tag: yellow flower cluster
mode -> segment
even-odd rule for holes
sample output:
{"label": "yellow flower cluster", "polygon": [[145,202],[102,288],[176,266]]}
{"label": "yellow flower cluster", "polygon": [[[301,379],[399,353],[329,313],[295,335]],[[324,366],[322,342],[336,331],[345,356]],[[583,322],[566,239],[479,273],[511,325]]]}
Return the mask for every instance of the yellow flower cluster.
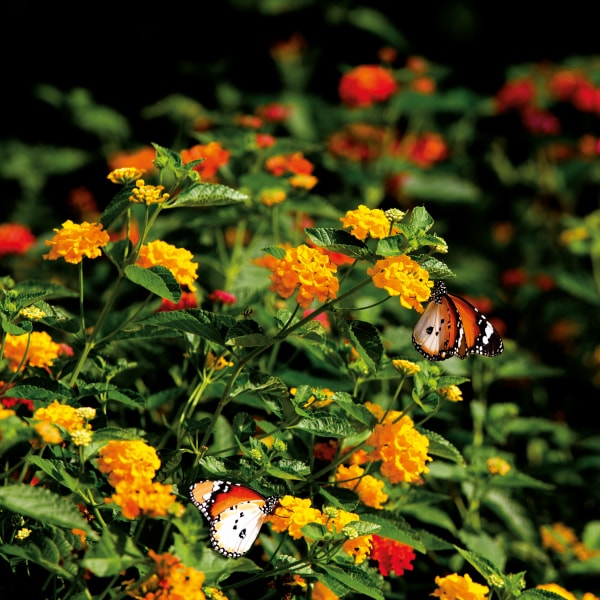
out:
{"label": "yellow flower cluster", "polygon": [[140,250],[140,254],[136,264],[144,268],[160,265],[170,270],[177,281],[182,286],[187,286],[191,292],[196,290],[195,282],[198,276],[197,274],[198,264],[193,262],[193,254],[185,248],[178,248],[161,240],[157,240],[144,245]]}
{"label": "yellow flower cluster", "polygon": [[165,202],[171,196],[167,193],[162,193],[165,187],[161,185],[156,186],[152,185],[146,185],[143,179],[136,180],[136,187],[132,189],[132,194],[129,198],[130,202],[146,204],[147,205]]}
{"label": "yellow flower cluster", "polygon": [[511,468],[510,464],[502,458],[498,457],[490,457],[486,462],[488,470],[492,474],[497,474],[502,476],[509,472]]}
{"label": "yellow flower cluster", "polygon": [[138,180],[144,173],[145,169],[134,167],[123,167],[112,170],[107,177],[113,183],[126,185],[133,182]]}
{"label": "yellow flower cluster", "polygon": [[429,273],[416,262],[407,256],[401,255],[384,258],[377,261],[372,268],[367,269],[367,274],[371,276],[375,287],[384,289],[392,296],[399,296],[400,302],[402,306],[409,309],[413,308],[418,312],[422,313],[424,309],[421,304],[429,298],[434,281],[429,280]]}
{"label": "yellow flower cluster", "polygon": [[9,368],[13,371],[17,371],[20,365],[24,365],[28,364],[34,367],[46,368],[50,367],[58,356],[60,351],[60,345],[54,342],[51,337],[47,332],[33,332],[28,335],[26,334],[18,336],[7,334],[5,340],[4,357],[9,360]]}
{"label": "yellow flower cluster", "polygon": [[195,600],[206,600],[206,596],[202,588],[206,578],[204,573],[184,564],[175,556],[167,552],[159,554],[150,549],[148,553],[155,563],[155,572],[143,581],[141,585],[128,589],[127,594],[135,598],[142,598],[148,600],[161,598]]}
{"label": "yellow flower cluster", "polygon": [[441,395],[448,400],[452,402],[459,402],[463,400],[462,392],[458,386],[454,385],[451,385],[446,387],[441,388],[438,390]]}
{"label": "yellow flower cluster", "polygon": [[382,461],[380,472],[393,484],[401,482],[413,483],[419,481],[422,474],[428,472],[427,462],[433,460],[427,454],[429,446],[429,440],[415,429],[411,418],[399,411],[389,411],[384,417],[384,410],[378,405],[368,402],[366,406],[380,422],[375,427],[366,444],[374,448],[367,455],[367,460]]}
{"label": "yellow flower cluster", "polygon": [[456,573],[444,577],[436,576],[435,582],[438,587],[431,595],[442,600],[487,600],[489,591],[489,587],[473,582],[468,573],[463,576]]}
{"label": "yellow flower cluster", "polygon": [[305,538],[308,542],[313,541],[304,535],[302,528],[309,524],[322,524],[334,535],[341,534],[348,538],[343,544],[343,548],[346,553],[353,556],[356,564],[364,561],[369,554],[372,544],[372,536],[357,536],[347,524],[360,520],[359,515],[339,509],[328,508],[323,512],[311,506],[311,499],[303,499],[286,495],[280,499],[280,503],[274,513],[268,517],[274,531],[279,532],[287,531],[293,539]]}
{"label": "yellow flower cluster", "polygon": [[404,374],[404,375],[411,376],[421,371],[421,367],[416,363],[407,360],[401,359],[393,359],[392,362],[393,367],[398,371]]}
{"label": "yellow flower cluster", "polygon": [[133,519],[142,514],[153,517],[164,516],[169,512],[180,512],[181,507],[172,493],[172,486],[152,481],[156,471],[160,466],[160,461],[154,448],[138,440],[127,441],[115,440],[110,442],[99,451],[98,467],[100,471],[109,475],[108,479],[110,484],[115,488],[115,493],[111,498],[107,498],[105,502],[113,502],[120,506],[124,517]]}
{"label": "yellow flower cluster", "polygon": [[283,189],[277,188],[273,188],[269,189],[266,189],[262,191],[259,197],[259,201],[266,206],[273,206],[282,203],[287,197],[286,193]]}
{"label": "yellow flower cluster", "polygon": [[367,506],[378,509],[382,509],[384,504],[388,499],[388,495],[383,490],[384,482],[375,478],[371,475],[365,475],[364,469],[357,464],[353,464],[348,467],[344,465],[339,465],[336,471],[335,476],[336,483],[339,487],[353,490],[358,496],[361,502]]}
{"label": "yellow flower cluster", "polygon": [[336,265],[331,262],[326,252],[320,248],[312,248],[306,245],[301,245],[296,248],[286,249],[286,255],[281,259],[275,262],[272,267],[273,272],[269,279],[273,282],[270,288],[284,298],[288,298],[297,290],[296,300],[301,308],[308,308],[315,298],[324,303],[328,299],[336,299],[339,286],[339,282],[334,274],[337,270]]}
{"label": "yellow flower cluster", "polygon": [[86,407],[76,408],[59,402],[55,400],[48,406],[37,409],[33,415],[34,428],[44,442],[50,444],[63,442],[62,432],[59,427],[67,431],[74,445],[79,446],[87,446],[92,440],[91,425],[87,422],[95,417],[95,409]]}
{"label": "yellow flower cluster", "polygon": [[378,239],[382,239],[386,237],[400,233],[399,229],[392,226],[390,221],[383,210],[379,209],[370,209],[364,205],[360,205],[356,210],[347,211],[346,216],[339,218],[344,228],[351,228],[351,234],[363,242],[368,237]]}
{"label": "yellow flower cluster", "polygon": [[81,262],[84,256],[91,258],[98,258],[101,254],[101,248],[107,245],[110,239],[108,233],[103,230],[102,224],[84,222],[80,224],[75,224],[70,219],[62,223],[62,229],[53,229],[56,233],[52,239],[45,241],[46,245],[51,246],[49,254],[43,254],[43,258],[47,260],[55,260],[62,258],[67,262],[73,264],[77,264]]}

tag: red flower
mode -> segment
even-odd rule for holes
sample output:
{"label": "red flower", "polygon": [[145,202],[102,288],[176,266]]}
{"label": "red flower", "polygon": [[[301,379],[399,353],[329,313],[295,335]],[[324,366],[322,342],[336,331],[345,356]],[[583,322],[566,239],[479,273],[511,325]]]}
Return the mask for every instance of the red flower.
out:
{"label": "red flower", "polygon": [[536,92],[534,83],[532,79],[524,77],[522,78],[506,82],[496,95],[496,109],[499,114],[512,108],[522,108],[532,103],[535,97]]}
{"label": "red flower", "polygon": [[280,103],[276,102],[272,102],[272,103],[256,108],[256,114],[267,122],[276,123],[284,121],[290,117],[291,112],[291,108]]}
{"label": "red flower", "polygon": [[164,312],[192,308],[198,308],[198,302],[196,296],[193,292],[182,292],[181,298],[178,303],[174,303],[164,298],[161,305],[156,312]]}
{"label": "red flower", "polygon": [[344,74],[340,81],[338,91],[341,99],[343,103],[350,107],[367,107],[372,105],[376,102],[382,102],[390,98],[397,91],[398,86],[392,74],[386,69],[377,65],[361,65]]}
{"label": "red flower", "polygon": [[224,290],[216,289],[209,295],[209,299],[215,302],[219,302],[223,304],[230,305],[234,304],[238,301],[235,295]]}
{"label": "red flower", "polygon": [[35,237],[27,226],[15,223],[4,223],[0,225],[0,258],[9,254],[18,255],[23,254],[33,246],[35,242]]}
{"label": "red flower", "polygon": [[372,548],[370,558],[378,562],[378,567],[381,574],[386,578],[393,570],[397,575],[402,576],[406,570],[413,570],[412,562],[416,557],[414,550],[409,546],[397,541],[379,536],[375,534],[372,537]]}

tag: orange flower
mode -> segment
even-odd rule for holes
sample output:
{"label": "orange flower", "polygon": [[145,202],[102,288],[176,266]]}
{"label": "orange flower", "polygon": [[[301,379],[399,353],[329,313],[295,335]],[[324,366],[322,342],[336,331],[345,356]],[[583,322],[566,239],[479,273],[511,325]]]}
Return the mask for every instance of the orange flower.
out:
{"label": "orange flower", "polygon": [[0,258],[7,255],[21,255],[28,251],[35,243],[35,237],[27,226],[15,223],[2,223],[0,226]]}
{"label": "orange flower", "polygon": [[198,301],[194,292],[182,292],[181,297],[178,303],[174,303],[168,300],[163,298],[161,305],[157,310],[157,312],[166,312],[175,310],[179,310],[191,308],[198,308]]}
{"label": "orange flower", "polygon": [[176,511],[176,498],[172,492],[173,485],[166,485],[148,480],[124,480],[115,485],[115,493],[109,498],[105,499],[106,502],[113,502],[121,507],[123,516],[129,519],[134,519],[141,515],[153,517],[162,517],[175,508]]}
{"label": "orange flower", "polygon": [[270,289],[284,298],[288,298],[297,290],[296,299],[301,308],[308,308],[315,298],[324,303],[328,299],[336,299],[339,283],[335,275],[337,268],[329,259],[326,253],[319,248],[312,248],[306,245],[301,245],[296,248],[287,249],[285,257],[275,263],[272,274],[270,278],[272,282]]}
{"label": "orange flower", "polygon": [[315,176],[306,174],[302,174],[298,175],[295,175],[289,179],[290,184],[294,187],[298,188],[302,188],[310,190],[318,183],[318,179]]}
{"label": "orange flower", "polygon": [[294,539],[299,539],[304,536],[301,530],[304,526],[310,523],[324,523],[324,517],[321,511],[311,506],[311,500],[298,498],[286,495],[280,499],[279,504],[274,513],[267,517],[267,521],[271,522],[274,532],[280,532],[287,531],[290,536]]}
{"label": "orange flower", "polygon": [[139,440],[112,440],[99,451],[98,467],[101,472],[109,475],[109,482],[114,488],[122,481],[136,481],[151,480],[160,466],[160,461],[154,448]]}
{"label": "orange flower", "polygon": [[204,181],[215,182],[218,169],[229,162],[230,152],[226,150],[217,142],[211,142],[205,145],[196,145],[188,149],[184,149],[180,152],[183,162],[186,164],[194,160],[204,159],[201,163],[195,166],[194,170],[198,172]]}
{"label": "orange flower", "polygon": [[314,169],[314,165],[309,160],[304,157],[303,153],[299,152],[287,155],[275,155],[268,158],[265,163],[266,170],[276,176],[281,176],[287,172],[297,175],[311,175]]}
{"label": "orange flower", "polygon": [[185,249],[179,248],[160,240],[156,240],[145,245],[140,250],[140,254],[136,264],[144,268],[148,268],[157,265],[161,265],[170,270],[177,281],[182,286],[187,286],[191,292],[197,290],[194,283],[197,278],[197,271],[198,265],[192,261],[193,257],[192,253]]}
{"label": "orange flower", "polygon": [[156,150],[151,146],[145,146],[132,151],[120,151],[112,154],[108,160],[108,164],[111,171],[122,168],[137,168],[147,172],[155,170],[154,161],[156,157]]}
{"label": "orange flower", "polygon": [[33,332],[30,334],[26,334],[18,336],[7,334],[5,340],[4,355],[9,361],[9,369],[16,371],[20,364],[36,367],[47,368],[51,366],[60,353],[60,345],[54,342],[51,337],[47,332]]}
{"label": "orange flower", "polygon": [[368,124],[362,123],[353,123],[345,126],[343,130],[333,133],[329,138],[327,145],[328,151],[335,156],[343,157],[356,162],[369,163],[380,157],[384,148],[384,143],[386,139],[387,133],[385,129]]}
{"label": "orange flower", "polygon": [[339,600],[339,596],[338,596],[332,591],[327,587],[319,581],[316,581],[313,586],[311,600]]}
{"label": "orange flower", "polygon": [[259,201],[266,206],[273,206],[282,203],[287,197],[286,193],[283,189],[277,188],[271,188],[262,190],[259,196]]}
{"label": "orange flower", "polygon": [[63,257],[66,262],[73,264],[77,264],[82,261],[84,256],[91,258],[96,258],[100,256],[101,252],[100,248],[104,247],[110,240],[109,235],[103,228],[102,224],[84,222],[78,225],[67,219],[62,225],[62,229],[53,229],[56,233],[52,239],[45,241],[46,245],[51,246],[50,252],[42,257],[48,260],[56,260]]}
{"label": "orange flower", "polygon": [[335,474],[335,480],[339,487],[353,490],[358,496],[361,502],[367,506],[378,509],[382,509],[384,504],[388,499],[388,495],[383,490],[384,482],[375,478],[371,475],[365,475],[365,470],[358,465],[354,464],[347,467],[343,465],[339,465]]}
{"label": "orange flower", "polygon": [[377,65],[363,65],[357,67],[346,73],[341,78],[338,90],[341,99],[343,103],[350,107],[368,107],[372,105],[376,102],[381,102],[390,98],[397,91],[398,86],[393,76],[389,70]]}
{"label": "orange flower", "polygon": [[424,310],[421,304],[429,298],[433,284],[429,277],[429,273],[417,263],[405,255],[399,255],[378,260],[372,268],[367,269],[367,274],[371,276],[375,287],[384,289],[392,296],[399,296],[400,304],[406,308],[413,308],[421,314]]}

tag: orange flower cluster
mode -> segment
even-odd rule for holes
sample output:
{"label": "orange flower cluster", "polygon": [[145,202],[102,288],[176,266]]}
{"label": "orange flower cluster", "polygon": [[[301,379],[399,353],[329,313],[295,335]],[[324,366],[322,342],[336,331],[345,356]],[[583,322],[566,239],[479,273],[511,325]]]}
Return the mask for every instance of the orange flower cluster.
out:
{"label": "orange flower cluster", "polygon": [[369,554],[371,547],[371,535],[363,536],[356,536],[349,524],[360,520],[360,516],[340,509],[326,508],[323,512],[311,506],[311,499],[303,499],[286,495],[280,499],[280,503],[274,513],[267,518],[271,524],[274,531],[279,532],[287,531],[293,539],[305,538],[308,542],[312,541],[303,534],[302,529],[305,525],[313,523],[321,523],[334,535],[341,534],[348,538],[343,544],[343,548],[346,553],[353,556],[356,564],[363,562]]}
{"label": "orange flower cluster", "polygon": [[156,150],[151,146],[145,146],[132,151],[121,151],[114,153],[109,157],[108,162],[109,169],[112,171],[123,168],[137,168],[145,172],[153,171],[155,169],[154,164],[154,160],[156,157]]}
{"label": "orange flower cluster", "polygon": [[142,514],[154,517],[164,516],[169,512],[179,513],[182,509],[172,492],[172,486],[152,481],[156,471],[160,466],[160,461],[154,448],[137,439],[132,441],[111,441],[99,451],[98,467],[100,471],[108,475],[109,483],[116,489],[111,498],[106,498],[104,502],[113,502],[121,507],[123,516],[132,520]]}
{"label": "orange flower cluster", "polygon": [[392,226],[384,211],[380,209],[370,209],[364,205],[359,205],[356,210],[347,211],[345,216],[340,218],[340,220],[345,228],[350,228],[352,235],[362,241],[369,237],[377,239],[382,239],[386,237],[400,233],[400,229]]}
{"label": "orange flower cluster", "polygon": [[386,68],[376,65],[361,65],[351,70],[343,75],[340,81],[338,89],[339,95],[343,103],[350,107],[368,107],[377,102],[382,102],[388,99],[398,90],[398,86],[391,72]]}
{"label": "orange flower cluster", "polygon": [[353,490],[358,496],[361,502],[367,506],[378,509],[383,509],[383,505],[388,499],[388,495],[383,490],[384,482],[376,478],[371,475],[365,474],[365,470],[357,464],[353,464],[348,467],[344,465],[339,465],[335,474],[335,479],[338,486],[342,488]]}
{"label": "orange flower cluster", "polygon": [[33,415],[34,428],[46,444],[62,443],[63,439],[59,427],[67,431],[75,446],[85,446],[91,444],[92,438],[91,425],[87,422],[94,418],[96,413],[95,409],[86,407],[76,408],[68,405],[62,404],[55,400],[51,405],[37,409]]}
{"label": "orange flower cluster", "polygon": [[152,266],[160,265],[170,270],[177,281],[182,286],[187,286],[191,292],[196,290],[195,282],[197,278],[197,272],[198,264],[193,262],[192,263],[193,255],[190,251],[182,248],[178,248],[161,240],[156,240],[145,245],[140,249],[140,253],[136,264],[144,268],[148,268]]}
{"label": "orange flower cluster", "polygon": [[280,177],[287,173],[291,173],[292,175],[289,180],[292,186],[308,189],[312,189],[318,180],[312,174],[315,166],[300,152],[296,152],[288,155],[276,155],[272,156],[265,161],[265,169],[275,176]]}
{"label": "orange flower cluster", "polygon": [[105,246],[110,241],[109,234],[103,230],[102,224],[84,222],[80,224],[75,224],[71,220],[67,220],[62,225],[62,229],[53,229],[56,233],[52,239],[45,241],[46,245],[51,246],[50,252],[42,257],[48,260],[55,260],[62,258],[67,262],[73,264],[77,264],[81,262],[84,256],[91,258],[98,258],[101,254],[101,248]]}
{"label": "orange flower cluster", "polygon": [[414,483],[419,481],[422,474],[428,472],[427,462],[433,460],[427,454],[429,447],[429,441],[427,437],[417,431],[411,418],[399,411],[391,410],[385,414],[382,408],[376,404],[367,402],[365,406],[375,415],[379,422],[365,443],[373,448],[366,456],[366,460],[381,461],[380,472],[393,484],[401,482]]}
{"label": "orange flower cluster", "polygon": [[436,576],[435,582],[438,587],[431,595],[442,600],[487,600],[489,591],[489,587],[473,582],[468,573],[463,576],[456,573],[443,577]]}
{"label": "orange flower cluster", "polygon": [[159,554],[150,549],[148,553],[155,563],[155,572],[143,581],[143,583],[127,590],[127,595],[140,600],[180,599],[191,600],[206,600],[206,594],[201,590],[206,578],[204,573],[184,564],[175,556],[167,552]]}
{"label": "orange flower cluster", "polygon": [[61,349],[60,345],[54,342],[51,337],[47,332],[32,332],[31,334],[17,335],[6,334],[4,352],[4,357],[9,360],[9,369],[16,371],[20,365],[28,365],[48,369],[53,363],[60,353]]}
{"label": "orange flower cluster", "polygon": [[560,522],[558,522],[551,525],[541,526],[540,533],[543,547],[551,549],[560,554],[564,554],[573,553],[579,561],[584,561],[596,556],[600,556],[600,550],[589,549],[578,537],[573,529]]}
{"label": "orange flower cluster", "polygon": [[335,156],[343,157],[355,162],[364,163],[369,163],[375,160],[381,156],[383,152],[388,134],[384,128],[364,123],[352,123],[347,125],[341,130],[333,133],[329,138],[327,144],[328,151]]}
{"label": "orange flower cluster", "polygon": [[9,255],[21,255],[28,251],[35,243],[35,237],[31,231],[27,226],[15,223],[0,223],[0,258]]}
{"label": "orange flower cluster", "polygon": [[286,192],[282,189],[278,188],[271,188],[262,190],[259,196],[259,201],[266,206],[273,206],[281,203],[285,200],[287,196]]}
{"label": "orange flower cluster", "polygon": [[508,473],[512,469],[509,463],[503,459],[499,457],[492,457],[487,459],[486,463],[488,470],[491,474],[503,476]]}
{"label": "orange flower cluster", "polygon": [[273,265],[273,272],[269,279],[273,282],[270,288],[284,298],[288,298],[297,290],[296,300],[301,308],[308,308],[316,297],[321,303],[329,299],[335,299],[339,288],[339,282],[335,276],[337,268],[330,260],[327,254],[320,248],[312,248],[306,245],[301,245],[296,248],[287,249],[285,256]]}
{"label": "orange flower cluster", "polygon": [[429,280],[429,273],[412,259],[405,255],[384,258],[377,261],[372,268],[367,269],[367,274],[371,276],[375,287],[384,289],[392,296],[399,296],[400,303],[404,308],[414,309],[421,314],[424,310],[421,304],[429,298],[433,281]]}
{"label": "orange flower cluster", "polygon": [[194,170],[198,172],[204,181],[209,182],[217,182],[217,170],[229,162],[230,152],[226,150],[217,142],[211,142],[205,145],[198,144],[188,149],[184,149],[180,152],[184,165],[194,160],[199,160],[203,159],[202,162],[195,166]]}
{"label": "orange flower cluster", "polygon": [[135,167],[123,167],[114,170],[109,173],[107,177],[111,182],[118,184],[126,185],[138,180],[142,176],[145,171],[142,169]]}

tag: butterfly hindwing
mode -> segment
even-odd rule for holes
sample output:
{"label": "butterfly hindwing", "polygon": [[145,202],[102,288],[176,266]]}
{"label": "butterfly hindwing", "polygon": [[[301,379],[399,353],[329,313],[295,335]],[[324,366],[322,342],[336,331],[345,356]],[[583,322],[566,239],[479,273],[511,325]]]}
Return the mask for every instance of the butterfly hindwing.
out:
{"label": "butterfly hindwing", "polygon": [[499,355],[503,350],[503,341],[489,320],[465,298],[448,293],[444,283],[439,281],[434,285],[429,303],[414,328],[412,338],[415,348],[430,361],[441,361],[456,355],[463,360],[471,353],[491,357]]}
{"label": "butterfly hindwing", "polygon": [[278,498],[274,496],[266,498],[261,494],[247,486],[219,480],[214,481],[207,480],[194,483],[190,488],[190,497],[195,506],[200,510],[209,523],[210,527],[210,540],[213,548],[225,556],[232,558],[237,558],[248,552],[256,539],[267,516],[273,512],[278,504]]}

